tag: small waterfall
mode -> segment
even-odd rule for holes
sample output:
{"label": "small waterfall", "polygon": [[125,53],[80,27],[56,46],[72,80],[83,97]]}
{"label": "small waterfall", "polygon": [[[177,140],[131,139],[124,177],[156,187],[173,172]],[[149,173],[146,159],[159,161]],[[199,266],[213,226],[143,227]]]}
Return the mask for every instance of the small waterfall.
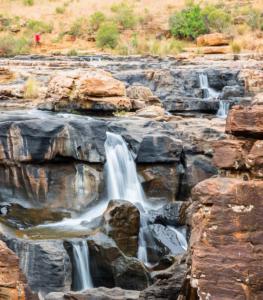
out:
{"label": "small waterfall", "polygon": [[179,230],[171,226],[168,226],[168,228],[175,232],[177,237],[177,239],[180,245],[183,250],[187,251],[188,245],[186,238],[186,232],[183,232],[183,233]]}
{"label": "small waterfall", "polygon": [[142,206],[145,201],[145,196],[137,175],[136,166],[134,162],[133,158],[125,142],[121,136],[113,133],[107,132],[107,138],[105,144],[105,148],[107,161],[106,165],[107,187],[107,196],[108,200],[117,199],[122,200],[126,200],[131,202],[134,204],[139,202]]}
{"label": "small waterfall", "polygon": [[217,117],[224,119],[226,119],[229,111],[229,108],[230,106],[228,102],[220,100],[219,107],[217,114]]}
{"label": "small waterfall", "polygon": [[199,79],[200,87],[203,91],[203,97],[206,99],[210,98],[213,99],[217,99],[219,94],[218,92],[211,88],[210,88],[208,80],[208,77],[206,73],[200,73],[199,75]]}
{"label": "small waterfall", "polygon": [[75,266],[76,266],[74,270],[74,289],[78,291],[81,290],[85,290],[93,287],[92,279],[91,277],[89,263],[89,251],[87,243],[84,239],[80,241],[72,241],[73,254],[73,258]]}

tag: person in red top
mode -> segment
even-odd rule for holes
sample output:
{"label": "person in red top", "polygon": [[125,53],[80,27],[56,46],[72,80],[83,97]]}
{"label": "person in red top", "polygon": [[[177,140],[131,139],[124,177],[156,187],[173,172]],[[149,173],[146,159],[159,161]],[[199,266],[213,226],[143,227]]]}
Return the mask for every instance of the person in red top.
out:
{"label": "person in red top", "polygon": [[40,33],[36,33],[38,34],[35,34],[34,39],[35,39],[35,43],[36,45],[40,45],[40,42],[41,38]]}

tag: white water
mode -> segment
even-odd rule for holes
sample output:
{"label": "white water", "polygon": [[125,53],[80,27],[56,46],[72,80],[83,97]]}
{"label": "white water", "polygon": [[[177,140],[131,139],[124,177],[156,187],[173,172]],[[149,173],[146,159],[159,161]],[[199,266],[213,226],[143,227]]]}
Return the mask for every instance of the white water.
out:
{"label": "white water", "polygon": [[207,74],[203,73],[200,73],[199,75],[199,79],[200,87],[204,92],[204,98],[209,99],[217,99],[219,94],[218,92],[213,89],[209,86],[208,78]]}
{"label": "white water", "polygon": [[183,250],[187,251],[188,245],[186,238],[186,234],[185,232],[183,233],[179,230],[171,226],[168,226],[168,228],[175,232],[177,237],[177,239],[180,245]]}
{"label": "white water", "polygon": [[219,109],[217,113],[217,117],[224,119],[226,119],[229,111],[229,103],[225,101],[220,100],[219,107]]}
{"label": "white water", "polygon": [[75,271],[75,289],[79,291],[80,290],[85,290],[91,288],[93,288],[92,278],[91,277],[89,263],[89,251],[86,240],[81,240],[79,241],[72,241],[73,253],[73,255],[74,263],[76,267],[74,271]]}

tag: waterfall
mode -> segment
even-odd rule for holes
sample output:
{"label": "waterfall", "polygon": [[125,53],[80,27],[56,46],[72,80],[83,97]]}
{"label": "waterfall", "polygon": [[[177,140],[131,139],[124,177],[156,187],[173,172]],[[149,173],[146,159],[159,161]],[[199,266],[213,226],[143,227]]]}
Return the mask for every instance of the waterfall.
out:
{"label": "waterfall", "polygon": [[179,230],[171,226],[168,226],[168,228],[175,232],[177,237],[177,239],[181,247],[184,251],[187,251],[188,245],[186,238],[186,232],[183,232],[183,233]]}
{"label": "waterfall", "polygon": [[217,99],[219,93],[213,89],[209,86],[208,77],[206,73],[200,73],[199,75],[199,79],[200,87],[203,91],[203,97],[206,98]]}
{"label": "waterfall", "polygon": [[217,117],[224,119],[226,119],[228,114],[230,105],[229,104],[228,102],[220,100],[219,107],[219,109],[217,113]]}
{"label": "waterfall", "polygon": [[108,200],[117,199],[122,200],[126,200],[134,204],[139,202],[142,206],[145,201],[145,196],[137,175],[136,166],[134,162],[133,158],[125,142],[121,136],[113,133],[107,132],[107,138],[105,144],[105,148],[107,161],[106,165],[107,187],[107,196]]}
{"label": "waterfall", "polygon": [[89,251],[86,240],[82,240],[78,241],[72,241],[73,256],[73,260],[75,265],[74,274],[74,289],[78,291],[81,290],[85,290],[93,287],[92,279],[91,277],[89,263]]}

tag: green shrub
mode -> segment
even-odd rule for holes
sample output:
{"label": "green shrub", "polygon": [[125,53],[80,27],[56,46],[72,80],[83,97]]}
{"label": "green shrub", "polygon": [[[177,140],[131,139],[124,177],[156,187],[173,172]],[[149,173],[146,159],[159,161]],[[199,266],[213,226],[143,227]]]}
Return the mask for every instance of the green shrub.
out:
{"label": "green shrub", "polygon": [[24,37],[20,38],[14,38],[13,36],[5,35],[7,36],[2,36],[0,39],[0,56],[10,56],[22,54],[28,54],[30,50],[31,43],[25,38]]}
{"label": "green shrub", "polygon": [[34,77],[30,77],[26,82],[24,88],[24,98],[29,99],[34,99],[38,98],[39,94],[39,85],[37,81]]}
{"label": "green shrub", "polygon": [[107,22],[102,24],[97,32],[96,36],[96,40],[97,46],[102,48],[106,47],[114,49],[117,46],[119,38],[119,33],[118,28],[116,24],[112,22]]}
{"label": "green shrub", "polygon": [[231,48],[233,53],[237,54],[241,52],[242,49],[241,48],[240,44],[234,41],[231,43]]}
{"label": "green shrub", "polygon": [[208,32],[205,21],[205,18],[199,5],[191,4],[187,7],[187,8],[179,12],[177,12],[173,15],[170,18],[169,22],[170,28],[172,35],[178,38],[194,39],[198,36],[200,35]]}
{"label": "green shrub", "polygon": [[131,6],[127,3],[123,1],[122,3],[116,4],[111,7],[112,12],[116,13],[115,14],[115,19],[118,24],[124,29],[130,29],[134,28],[138,21],[134,13],[133,7]]}
{"label": "green shrub", "polygon": [[33,32],[36,33],[51,33],[53,29],[53,26],[50,24],[45,23],[45,22],[32,19],[29,19],[27,22],[27,28]]}
{"label": "green shrub", "polygon": [[212,5],[206,5],[202,11],[202,13],[205,19],[206,25],[206,26],[209,30],[210,31],[224,32],[231,24],[231,15],[223,9],[216,7],[218,6]]}
{"label": "green shrub", "polygon": [[55,13],[56,12],[58,14],[64,14],[65,12],[65,7],[56,7]]}
{"label": "green shrub", "polygon": [[263,18],[262,14],[259,10],[255,9],[250,9],[246,17],[247,21],[247,23],[251,28],[252,30],[261,29],[263,22]]}
{"label": "green shrub", "polygon": [[27,6],[33,6],[34,4],[34,0],[23,0],[23,4]]}
{"label": "green shrub", "polygon": [[106,16],[101,12],[98,11],[94,13],[90,16],[90,25],[93,31],[97,31],[102,23],[106,21]]}
{"label": "green shrub", "polygon": [[87,33],[88,29],[88,21],[84,18],[81,17],[81,18],[76,19],[71,26],[68,32],[69,35],[76,37],[80,37],[84,36]]}
{"label": "green shrub", "polygon": [[73,49],[72,49],[67,52],[67,56],[78,56],[78,54],[77,50]]}

